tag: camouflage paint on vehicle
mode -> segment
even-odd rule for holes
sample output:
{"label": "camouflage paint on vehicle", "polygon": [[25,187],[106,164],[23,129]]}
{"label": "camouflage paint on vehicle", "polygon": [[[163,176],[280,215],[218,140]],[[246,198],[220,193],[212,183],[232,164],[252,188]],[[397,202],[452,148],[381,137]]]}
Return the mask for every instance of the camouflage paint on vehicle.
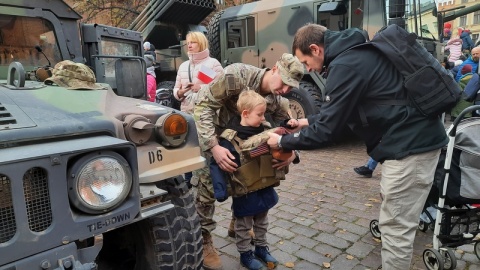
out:
{"label": "camouflage paint on vehicle", "polygon": [[[146,75],[141,32],[95,24],[78,24],[81,16],[60,0],[17,1],[0,0],[0,150],[0,258],[0,269],[138,269],[202,269],[202,241],[200,224],[195,209],[193,194],[187,187],[182,174],[205,166],[205,158],[201,156],[195,124],[192,117],[176,110],[146,101]],[[68,86],[47,85],[43,82],[51,75],[69,77],[78,86],[82,80],[92,85],[94,71],[98,88],[76,90],[70,89],[67,78],[51,81]],[[82,73],[68,72],[55,64],[72,60]],[[104,206],[112,198],[118,201],[114,204]]]}
{"label": "camouflage paint on vehicle", "polygon": [[[215,57],[224,65],[238,62],[250,64],[261,68],[272,67],[283,52],[290,52],[294,34],[296,30],[307,23],[315,23],[323,25],[332,30],[340,30],[353,27],[357,27],[366,30],[370,38],[385,25],[394,23],[404,26],[409,23],[418,25],[421,21],[421,17],[415,10],[414,0],[392,0],[388,1],[378,0],[363,1],[359,0],[338,0],[334,1],[304,0],[263,0],[242,5],[231,7],[219,12],[213,17],[208,26],[211,54]],[[293,89],[288,95],[292,112],[295,117],[302,117],[319,112],[324,96],[325,80],[315,72],[305,73],[304,80],[299,89]],[[418,41],[430,51],[439,61],[443,61],[443,45],[437,41],[438,37],[428,38],[421,35]],[[432,21],[438,22],[439,27],[443,26],[443,16],[449,20],[466,14],[463,12],[472,12],[479,9],[475,7],[456,14],[439,14],[438,19],[431,13],[421,15],[433,17]],[[442,33],[441,28],[437,33]]]}

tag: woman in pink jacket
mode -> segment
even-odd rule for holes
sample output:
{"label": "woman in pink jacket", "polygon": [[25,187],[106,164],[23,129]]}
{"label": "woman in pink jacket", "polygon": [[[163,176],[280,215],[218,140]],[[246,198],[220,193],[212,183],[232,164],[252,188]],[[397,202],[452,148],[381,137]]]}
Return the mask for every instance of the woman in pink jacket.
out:
{"label": "woman in pink jacket", "polygon": [[[209,83],[207,77],[203,76],[205,73],[209,73],[213,80],[224,74],[224,71],[219,61],[209,56],[208,41],[205,35],[201,32],[189,32],[186,37],[187,47],[189,60],[181,64],[178,71],[175,85],[173,91],[174,97],[181,102],[180,110],[192,115],[198,92],[203,84]],[[189,187],[191,186],[190,181],[192,177],[192,173],[185,173],[185,179]]]}
{"label": "woman in pink jacket", "polygon": [[456,35],[452,35],[452,36],[448,42],[447,41],[447,46],[445,46],[445,51],[447,50],[451,51],[450,52],[448,59],[448,62],[453,62],[458,61],[462,53],[462,39],[458,38],[460,37]]}
{"label": "woman in pink jacket", "polygon": [[219,61],[209,56],[208,41],[205,35],[201,32],[189,32],[186,37],[187,47],[189,60],[181,64],[178,71],[176,81],[173,92],[175,98],[181,102],[181,111],[191,114],[193,114],[194,103],[198,92],[203,84],[209,83],[204,75],[211,72],[212,79],[218,78],[219,76],[223,75],[223,69]]}

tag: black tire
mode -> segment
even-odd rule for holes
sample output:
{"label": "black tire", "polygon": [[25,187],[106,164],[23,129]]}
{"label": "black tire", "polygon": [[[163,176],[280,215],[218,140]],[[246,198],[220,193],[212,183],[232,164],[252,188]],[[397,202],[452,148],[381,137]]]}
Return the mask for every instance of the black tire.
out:
{"label": "black tire", "polygon": [[452,270],[456,269],[457,263],[457,262],[454,251],[452,249],[448,248],[442,249],[444,248],[440,249],[440,255],[441,253],[444,259],[444,270]]}
{"label": "black tire", "polygon": [[476,242],[474,246],[474,252],[478,259],[480,260],[480,242]]}
{"label": "black tire", "polygon": [[430,223],[422,221],[423,220],[420,220],[418,225],[418,229],[423,232],[426,232],[428,230]]}
{"label": "black tire", "polygon": [[175,81],[162,81],[157,84],[156,97],[156,98],[155,102],[159,104],[179,110],[180,110],[180,102],[174,98],[173,93],[173,89],[175,85]]}
{"label": "black tire", "polygon": [[303,81],[299,84],[299,88],[294,88],[288,93],[284,97],[290,100],[290,107],[293,118],[297,119],[304,118],[310,115],[316,114],[319,112],[321,105],[323,101],[320,89],[315,85],[309,82]]}
{"label": "black tire", "polygon": [[370,223],[370,231],[373,237],[377,239],[381,239],[381,233],[378,226],[379,222],[378,220],[372,220]]}
{"label": "black tire", "polygon": [[211,57],[216,58],[221,64],[221,53],[220,32],[220,19],[222,15],[224,12],[224,10],[222,10],[218,12],[210,19],[208,26],[207,24],[207,30],[209,46],[210,53]]}
{"label": "black tire", "polygon": [[425,249],[423,253],[423,260],[428,270],[444,270],[444,260],[440,252],[434,249]]}
{"label": "black tire", "polygon": [[203,263],[203,241],[201,233],[201,227],[195,206],[193,193],[182,179],[174,179],[162,181],[156,186],[169,192],[165,199],[172,202],[174,208],[160,214],[106,234],[104,241],[104,248],[98,257],[109,262],[99,262],[99,269],[142,270],[146,269],[169,270],[201,270]]}

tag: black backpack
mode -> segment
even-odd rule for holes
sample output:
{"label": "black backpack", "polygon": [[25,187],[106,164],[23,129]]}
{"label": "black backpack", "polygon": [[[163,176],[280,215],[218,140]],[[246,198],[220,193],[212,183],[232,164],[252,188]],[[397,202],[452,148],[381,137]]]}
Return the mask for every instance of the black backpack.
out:
{"label": "black backpack", "polygon": [[[435,117],[449,110],[454,107],[460,98],[462,90],[459,85],[443,66],[421,45],[417,41],[417,35],[413,33],[409,33],[398,25],[392,24],[379,30],[371,40],[356,46],[362,46],[366,44],[371,44],[385,55],[404,76],[404,88],[407,91],[408,101],[403,104],[410,104],[417,108],[424,116]],[[391,101],[384,103],[403,105],[401,101]],[[383,103],[374,101],[376,103]]]}

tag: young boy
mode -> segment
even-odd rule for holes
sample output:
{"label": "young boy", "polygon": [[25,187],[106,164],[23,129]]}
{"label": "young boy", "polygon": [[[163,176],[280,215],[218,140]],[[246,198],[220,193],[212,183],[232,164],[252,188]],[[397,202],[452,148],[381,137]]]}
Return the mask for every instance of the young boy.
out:
{"label": "young boy", "polygon": [[[284,172],[279,172],[271,167],[272,156],[268,153],[252,158],[253,154],[244,150],[252,148],[266,142],[268,136],[263,125],[265,121],[266,102],[264,98],[253,90],[241,92],[237,102],[237,108],[240,113],[240,117],[234,117],[227,125],[227,129],[222,133],[219,144],[229,150],[235,157],[238,168],[234,173],[227,173],[221,170],[215,159],[211,159],[210,168],[217,200],[225,200],[228,196],[226,182],[230,182],[230,190],[233,195],[232,206],[233,213],[236,219],[235,225],[236,243],[242,265],[251,270],[266,269],[264,262],[270,270],[278,265],[278,261],[269,253],[266,237],[268,226],[268,210],[277,204],[278,196],[273,187],[279,184],[280,177],[284,176]],[[250,230],[253,226],[254,236],[253,242],[256,250],[252,251]],[[298,122],[294,119],[290,119],[287,124],[292,128],[297,126]]]}

